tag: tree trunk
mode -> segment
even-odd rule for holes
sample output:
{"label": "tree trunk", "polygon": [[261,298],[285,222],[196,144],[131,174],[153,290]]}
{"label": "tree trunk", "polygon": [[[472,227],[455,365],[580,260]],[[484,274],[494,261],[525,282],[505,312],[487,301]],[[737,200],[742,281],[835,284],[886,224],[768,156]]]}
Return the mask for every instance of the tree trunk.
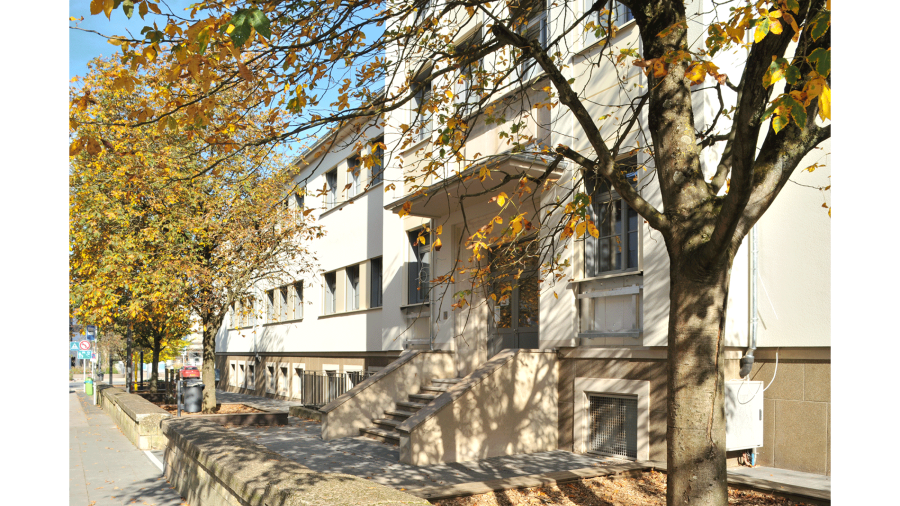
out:
{"label": "tree trunk", "polygon": [[710,270],[699,268],[690,254],[679,260],[672,256],[670,272],[670,303],[667,381],[667,502],[668,506],[685,505],[727,506],[727,484],[725,455],[723,331],[732,254]]}
{"label": "tree trunk", "polygon": [[125,377],[126,391],[129,393],[134,393],[133,388],[133,368],[132,345],[132,324],[130,321],[129,324],[126,336],[126,373]]}
{"label": "tree trunk", "polygon": [[158,369],[159,357],[161,349],[162,335],[158,335],[154,340],[153,346],[152,365],[149,388],[150,392],[157,393],[158,391]]}
{"label": "tree trunk", "polygon": [[212,414],[216,406],[215,375],[215,336],[222,319],[213,317],[207,313],[202,318],[203,350],[202,376],[204,387],[203,392],[202,413]]}

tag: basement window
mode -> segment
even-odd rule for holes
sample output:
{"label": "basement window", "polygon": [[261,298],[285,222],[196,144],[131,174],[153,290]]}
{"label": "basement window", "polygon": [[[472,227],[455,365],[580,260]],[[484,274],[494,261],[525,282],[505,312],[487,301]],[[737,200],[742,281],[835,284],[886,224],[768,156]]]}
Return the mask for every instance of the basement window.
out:
{"label": "basement window", "polygon": [[589,437],[587,451],[604,455],[633,459],[637,459],[637,421],[638,401],[637,396],[615,395],[603,394],[605,395],[589,395]]}

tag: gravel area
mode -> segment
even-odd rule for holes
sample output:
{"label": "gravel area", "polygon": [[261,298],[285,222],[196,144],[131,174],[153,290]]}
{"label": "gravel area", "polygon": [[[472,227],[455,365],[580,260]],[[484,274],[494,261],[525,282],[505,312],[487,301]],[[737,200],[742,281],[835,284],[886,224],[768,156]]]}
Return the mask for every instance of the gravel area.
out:
{"label": "gravel area", "polygon": [[[652,470],[634,478],[620,477],[599,477],[558,485],[515,490],[499,491],[466,497],[433,501],[434,505],[445,506],[646,506],[666,506],[666,475]],[[740,506],[791,506],[806,504],[753,491],[729,488],[729,505]]]}

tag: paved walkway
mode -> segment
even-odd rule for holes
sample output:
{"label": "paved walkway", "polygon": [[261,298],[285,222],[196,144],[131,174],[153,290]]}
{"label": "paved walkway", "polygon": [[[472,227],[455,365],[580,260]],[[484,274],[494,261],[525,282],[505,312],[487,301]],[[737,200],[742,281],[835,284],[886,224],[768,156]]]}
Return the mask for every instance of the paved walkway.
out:
{"label": "paved walkway", "polygon": [[[74,506],[121,506],[129,504],[164,506],[179,506],[186,505],[179,494],[172,489],[163,476],[162,469],[153,462],[146,452],[139,450],[119,431],[113,419],[92,403],[91,399],[83,393],[83,384],[71,382],[69,386],[69,505]],[[152,452],[160,465],[162,452]]]}
{"label": "paved walkway", "polygon": [[[321,439],[321,423],[290,417],[288,427],[240,427],[233,430],[315,471],[344,473],[363,477],[388,486],[405,489],[414,493],[419,491],[440,496],[442,491],[449,492],[469,489],[473,491],[501,487],[512,488],[527,485],[530,481],[546,483],[548,478],[561,479],[593,475],[591,468],[596,468],[599,474],[608,466],[629,467],[632,463],[615,459],[606,459],[559,450],[533,454],[496,457],[477,461],[420,467],[399,463],[399,448],[363,437],[350,437],[326,442]],[[773,468],[729,468],[729,480],[781,491],[801,491],[830,496],[830,477]],[[217,391],[217,401],[222,402],[242,402],[266,409],[285,410],[300,403],[241,394]],[[654,463],[657,468],[664,469],[665,463]]]}

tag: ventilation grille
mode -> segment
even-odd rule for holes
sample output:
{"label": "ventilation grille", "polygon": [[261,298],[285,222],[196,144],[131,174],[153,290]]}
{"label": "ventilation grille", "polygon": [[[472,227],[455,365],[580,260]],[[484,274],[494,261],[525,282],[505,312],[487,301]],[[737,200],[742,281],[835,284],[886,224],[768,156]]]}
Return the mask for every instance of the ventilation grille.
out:
{"label": "ventilation grille", "polygon": [[637,397],[589,395],[589,412],[590,434],[587,451],[613,456],[637,459]]}

